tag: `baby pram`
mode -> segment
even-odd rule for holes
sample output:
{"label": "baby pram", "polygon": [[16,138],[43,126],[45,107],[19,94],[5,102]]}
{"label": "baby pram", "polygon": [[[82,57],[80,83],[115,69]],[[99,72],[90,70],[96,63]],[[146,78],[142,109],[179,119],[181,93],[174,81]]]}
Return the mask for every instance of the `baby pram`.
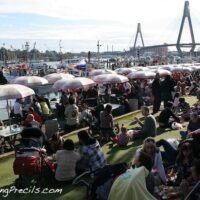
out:
{"label": "baby pram", "polygon": [[86,186],[87,191],[86,198],[88,200],[106,200],[108,196],[113,182],[115,178],[123,173],[128,169],[128,165],[125,163],[121,163],[117,164],[111,165],[106,165],[106,166],[93,172],[89,171],[85,172],[79,176],[74,179],[73,184],[74,185],[81,185]]}
{"label": "baby pram", "polygon": [[13,170],[15,175],[19,175],[19,176],[15,181],[14,185],[18,188],[24,188],[28,186],[33,180],[38,186],[42,187],[41,186],[45,185],[45,175],[47,171],[54,171],[54,167],[53,163],[48,162],[46,158],[45,150],[41,148],[34,147],[34,145],[30,146],[30,144],[34,144],[34,139],[29,138],[25,139],[25,137],[22,142],[23,144],[17,148],[15,150],[15,159],[13,165]]}

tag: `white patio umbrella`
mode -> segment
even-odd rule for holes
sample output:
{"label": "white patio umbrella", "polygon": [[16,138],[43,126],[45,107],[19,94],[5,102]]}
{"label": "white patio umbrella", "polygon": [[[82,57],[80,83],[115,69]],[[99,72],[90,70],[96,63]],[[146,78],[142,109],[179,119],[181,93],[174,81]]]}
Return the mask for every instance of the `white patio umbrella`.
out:
{"label": "white patio umbrella", "polygon": [[97,70],[92,70],[89,74],[90,77],[99,75],[104,74],[116,74],[116,72],[111,70],[105,69],[95,69]]}
{"label": "white patio umbrella", "polygon": [[129,81],[128,78],[122,75],[114,74],[107,74],[105,75],[100,75],[92,77],[92,78],[96,83],[101,84],[111,84],[120,83],[124,83]]}
{"label": "white patio umbrella", "polygon": [[170,71],[171,71],[175,68],[173,66],[169,65],[163,65],[165,66],[161,66],[158,68],[167,70]]}
{"label": "white patio umbrella", "polygon": [[13,99],[22,98],[33,95],[34,94],[36,93],[30,88],[22,85],[16,84],[7,84],[5,85],[0,85],[0,100],[4,100]]}
{"label": "white patio umbrella", "polygon": [[46,79],[47,79],[47,81],[51,84],[52,84],[59,80],[64,78],[65,79],[69,79],[74,78],[74,76],[70,74],[66,73],[51,73],[53,74],[49,74],[43,77]]}
{"label": "white patio umbrella", "polygon": [[[22,98],[33,95],[34,94],[36,93],[30,88],[22,85],[16,84],[8,84],[4,85],[0,85],[0,100],[7,100],[7,107],[8,117],[10,122],[10,118],[9,115],[10,117],[8,106],[9,108],[8,101],[10,99],[15,99]],[[10,123],[11,125],[11,122]]]}
{"label": "white patio umbrella", "polygon": [[171,71],[174,73],[177,72],[182,73],[180,72],[190,73],[194,70],[193,69],[189,67],[188,67],[176,66],[178,67],[174,67]]}
{"label": "white patio umbrella", "polygon": [[18,84],[26,86],[31,87],[42,85],[48,84],[48,81],[44,78],[36,76],[23,76],[15,78],[12,82],[12,84]]}
{"label": "white patio umbrella", "polygon": [[62,90],[65,91],[69,89],[72,89],[73,90],[82,88],[87,89],[91,87],[95,86],[95,82],[92,80],[88,78],[80,77],[72,79],[62,79],[54,83],[53,87],[51,88],[56,91]]}
{"label": "white patio umbrella", "polygon": [[133,72],[129,74],[128,73],[128,78],[131,79],[153,79],[154,78],[156,74],[154,72],[150,71],[136,71],[138,72]]}
{"label": "white patio umbrella", "polygon": [[119,68],[115,70],[116,73],[122,75],[126,75],[134,71],[138,71],[136,70],[135,70],[132,68]]}
{"label": "white patio umbrella", "polygon": [[137,71],[145,71],[149,69],[146,67],[139,66],[135,66],[131,68]]}
{"label": "white patio umbrella", "polygon": [[169,71],[164,69],[159,69],[161,68],[157,69],[152,69],[151,71],[155,73],[159,73],[160,77],[164,77],[168,75],[169,75],[173,74]]}

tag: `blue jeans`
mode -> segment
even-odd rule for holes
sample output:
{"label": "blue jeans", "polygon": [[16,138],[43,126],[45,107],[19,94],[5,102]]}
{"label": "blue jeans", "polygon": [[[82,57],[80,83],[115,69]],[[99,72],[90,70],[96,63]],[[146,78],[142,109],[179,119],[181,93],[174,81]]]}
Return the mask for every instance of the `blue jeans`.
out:
{"label": "blue jeans", "polygon": [[164,152],[161,152],[163,160],[167,161],[167,163],[171,165],[172,164],[174,164],[176,160],[177,154],[178,153],[177,150],[174,149],[169,142],[163,139],[162,139],[157,142],[156,143],[157,147],[161,147],[161,145],[164,149]]}

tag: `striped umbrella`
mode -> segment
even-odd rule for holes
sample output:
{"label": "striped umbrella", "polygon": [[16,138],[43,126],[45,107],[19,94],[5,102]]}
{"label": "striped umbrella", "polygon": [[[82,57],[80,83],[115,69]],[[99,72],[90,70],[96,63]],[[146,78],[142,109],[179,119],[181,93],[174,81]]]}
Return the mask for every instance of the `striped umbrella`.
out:
{"label": "striped umbrella", "polygon": [[69,79],[74,78],[74,76],[70,74],[66,73],[51,73],[53,74],[49,74],[43,77],[46,79],[47,79],[50,84],[52,84],[59,80],[64,78],[65,79]]}
{"label": "striped umbrella", "polygon": [[12,82],[12,84],[18,84],[26,86],[31,87],[42,85],[48,84],[48,81],[44,78],[36,76],[23,76],[15,78]]}
{"label": "striped umbrella", "polygon": [[129,81],[128,78],[122,75],[114,74],[107,74],[105,75],[100,75],[92,77],[92,78],[96,83],[101,84],[111,84],[120,83],[124,83]]}
{"label": "striped umbrella", "polygon": [[128,73],[128,78],[131,79],[153,79],[154,78],[156,74],[154,72],[150,71],[136,71],[138,72],[133,72],[129,74]]}
{"label": "striped umbrella", "polygon": [[95,82],[92,80],[88,78],[80,77],[72,79],[63,79],[59,80],[56,82],[54,84],[52,88],[53,90],[57,91],[61,90],[66,91],[69,89],[73,90],[82,88],[87,89],[91,87],[95,86]]}

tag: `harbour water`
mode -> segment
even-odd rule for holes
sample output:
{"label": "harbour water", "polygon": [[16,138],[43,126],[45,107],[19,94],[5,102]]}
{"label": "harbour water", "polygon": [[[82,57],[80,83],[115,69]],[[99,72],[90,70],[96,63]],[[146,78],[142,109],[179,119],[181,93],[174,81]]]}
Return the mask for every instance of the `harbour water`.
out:
{"label": "harbour water", "polygon": [[[8,119],[7,103],[7,101],[5,100],[0,100],[0,120],[4,120]],[[48,97],[51,101],[51,99],[58,97],[57,94],[53,93],[50,93],[44,96]],[[53,67],[51,68],[56,68],[56,65],[59,63],[57,62],[47,62],[46,64],[49,66]],[[9,107],[12,107],[14,105],[15,99],[11,100],[8,100]],[[8,81],[9,81],[15,77],[13,76],[14,77],[9,76]]]}

